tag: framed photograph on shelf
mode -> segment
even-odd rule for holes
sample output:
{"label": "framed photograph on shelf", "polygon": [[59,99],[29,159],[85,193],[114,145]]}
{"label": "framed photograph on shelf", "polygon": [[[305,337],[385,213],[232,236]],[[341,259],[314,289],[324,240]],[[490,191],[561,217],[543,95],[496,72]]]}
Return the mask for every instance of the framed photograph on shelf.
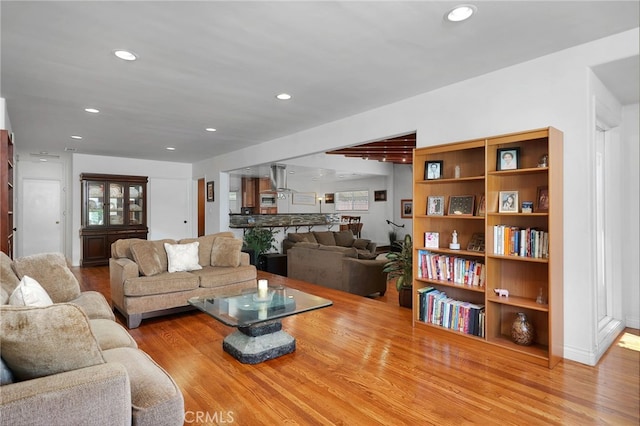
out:
{"label": "framed photograph on shelf", "polygon": [[520,148],[513,148],[497,149],[496,170],[500,171],[507,170],[514,170],[519,168],[519,158]]}
{"label": "framed photograph on shelf", "polygon": [[499,191],[499,213],[518,213],[518,191]]}
{"label": "framed photograph on shelf", "polygon": [[474,203],[475,197],[472,195],[466,195],[462,196],[450,196],[449,199],[448,215],[468,216],[472,216],[474,213]]}
{"label": "framed photograph on shelf", "polygon": [[468,244],[467,249],[469,251],[484,252],[485,250],[485,237],[484,233],[474,233],[471,238]]}
{"label": "framed photograph on shelf", "polygon": [[334,193],[325,193],[325,204],[334,204]]}
{"label": "framed photograph on shelf", "polygon": [[412,206],[412,200],[410,199],[405,199],[401,200],[401,218],[412,218],[413,209]]}
{"label": "framed photograph on shelf", "polygon": [[439,248],[439,233],[437,232],[425,232],[425,248]]}
{"label": "framed photograph on shelf", "polygon": [[425,171],[424,180],[431,180],[438,179],[442,178],[443,168],[443,161],[436,160],[438,161],[425,161]]}
{"label": "framed photograph on shelf", "polygon": [[486,213],[486,201],[484,193],[480,198],[480,200],[478,204],[476,212],[476,216],[479,216],[484,217]]}
{"label": "framed photograph on shelf", "polygon": [[534,212],[548,212],[549,208],[549,199],[548,186],[541,186],[537,188],[537,205]]}
{"label": "framed photograph on shelf", "polygon": [[427,203],[427,209],[426,214],[429,215],[443,216],[444,212],[445,196],[428,196]]}
{"label": "framed photograph on shelf", "polygon": [[387,191],[385,190],[378,190],[374,191],[374,201],[387,201]]}
{"label": "framed photograph on shelf", "polygon": [[214,181],[208,181],[206,185],[206,201],[209,202],[213,202],[214,200]]}

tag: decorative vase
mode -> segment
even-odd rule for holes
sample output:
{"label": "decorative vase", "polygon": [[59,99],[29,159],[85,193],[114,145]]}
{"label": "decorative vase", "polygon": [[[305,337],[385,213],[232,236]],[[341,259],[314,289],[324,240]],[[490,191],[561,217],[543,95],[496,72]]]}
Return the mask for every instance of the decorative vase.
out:
{"label": "decorative vase", "polygon": [[512,324],[511,330],[511,334],[513,342],[519,345],[530,345],[533,343],[535,332],[532,324],[524,313],[521,312],[516,314],[516,318]]}

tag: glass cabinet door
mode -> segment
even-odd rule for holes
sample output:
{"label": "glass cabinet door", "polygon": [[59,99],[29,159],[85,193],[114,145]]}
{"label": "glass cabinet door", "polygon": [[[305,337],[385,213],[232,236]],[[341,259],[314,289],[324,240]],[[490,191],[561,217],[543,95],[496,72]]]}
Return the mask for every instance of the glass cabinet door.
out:
{"label": "glass cabinet door", "polygon": [[87,184],[88,197],[87,210],[87,226],[99,226],[104,225],[104,207],[105,199],[104,182],[90,181]]}
{"label": "glass cabinet door", "polygon": [[128,206],[129,214],[129,225],[144,225],[144,208],[143,185],[134,184],[129,186],[129,202]]}
{"label": "glass cabinet door", "polygon": [[123,225],[124,203],[125,202],[124,195],[124,185],[119,183],[110,183],[109,188],[109,204],[108,208],[109,222],[110,225]]}

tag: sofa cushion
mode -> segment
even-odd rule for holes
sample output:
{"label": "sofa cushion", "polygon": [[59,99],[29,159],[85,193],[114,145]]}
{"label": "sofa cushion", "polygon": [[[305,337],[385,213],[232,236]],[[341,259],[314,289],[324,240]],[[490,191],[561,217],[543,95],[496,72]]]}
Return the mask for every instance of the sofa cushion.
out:
{"label": "sofa cushion", "polygon": [[142,296],[185,291],[195,289],[199,287],[199,278],[191,272],[176,272],[174,273],[165,272],[151,277],[144,276],[125,279],[123,290],[124,296]]}
{"label": "sofa cushion", "polygon": [[145,276],[152,276],[168,270],[168,261],[166,252],[164,247],[164,243],[174,244],[177,243],[173,240],[165,239],[167,240],[148,241],[144,240],[131,244],[131,250],[134,260],[138,265],[140,273]]}
{"label": "sofa cushion", "polygon": [[51,299],[55,303],[61,303],[68,302],[79,296],[81,292],[79,284],[76,278],[67,265],[65,257],[60,253],[41,253],[14,259],[13,266],[17,276],[21,278],[25,275],[32,277],[45,289]]}
{"label": "sofa cushion", "polygon": [[172,273],[174,272],[198,270],[203,268],[199,263],[199,256],[198,252],[199,242],[195,242],[184,244],[171,244],[165,243],[164,245],[168,260],[168,272]]}
{"label": "sofa cushion", "polygon": [[214,266],[206,267],[201,270],[192,272],[192,274],[197,275],[200,279],[200,287],[205,288],[214,288],[256,279],[256,268],[252,265],[245,265],[247,266],[231,267],[218,267]]}
{"label": "sofa cushion", "polygon": [[211,266],[223,266],[236,267],[240,265],[240,255],[243,243],[242,240],[235,238],[216,238],[213,244],[211,254]]}
{"label": "sofa cushion", "polygon": [[305,242],[317,243],[315,236],[312,232],[307,232],[309,233],[289,233],[287,238],[294,243]]}
{"label": "sofa cushion", "polygon": [[17,307],[5,305],[0,307],[1,319],[0,326],[0,345],[2,349],[2,357],[17,380],[26,380],[105,363],[98,343],[90,328],[88,318],[78,307],[72,304],[61,303],[45,307]]}
{"label": "sofa cushion", "polygon": [[351,247],[329,246],[325,246],[321,245],[317,248],[320,250],[327,251],[336,252],[340,253],[346,257],[354,258],[358,258],[358,254],[355,248]]}
{"label": "sofa cushion", "polygon": [[145,241],[144,239],[136,238],[127,238],[125,239],[116,240],[111,246],[111,257],[118,259],[119,258],[126,258],[134,260],[133,255],[131,251],[131,245],[138,242]]}
{"label": "sofa cushion", "polygon": [[354,247],[357,249],[361,249],[362,250],[367,249],[367,247],[371,241],[372,240],[366,239],[362,239],[358,238],[357,240],[356,238],[352,245]]}
{"label": "sofa cushion", "polygon": [[322,245],[335,246],[337,245],[335,240],[334,233],[330,231],[316,232],[314,231],[313,233],[315,237],[317,242]]}
{"label": "sofa cushion", "polygon": [[336,243],[337,246],[348,247],[352,247],[355,238],[353,234],[350,230],[346,230],[344,231],[334,232],[334,236]]}
{"label": "sofa cushion", "polygon": [[225,231],[207,235],[201,236],[197,238],[186,238],[179,241],[180,244],[186,244],[194,242],[199,242],[199,264],[204,267],[205,266],[209,266],[211,261],[211,252],[213,244],[216,238],[234,238],[233,232],[229,231]]}
{"label": "sofa cushion", "polygon": [[30,277],[25,275],[11,295],[9,299],[9,304],[16,306],[48,306],[54,304],[46,291],[37,281]]}
{"label": "sofa cushion", "polygon": [[137,348],[137,344],[128,332],[124,328],[124,327],[114,321],[106,319],[91,319],[89,322],[92,331],[102,351],[109,349],[120,347],[126,347]]}
{"label": "sofa cushion", "polygon": [[301,242],[295,244],[295,247],[310,248],[316,248],[320,247],[320,244],[311,242]]}
{"label": "sofa cushion", "polygon": [[182,425],[184,421],[184,402],[182,394],[178,387],[171,377],[143,351],[131,348],[114,348],[103,352],[105,360],[109,363],[115,363],[122,364],[127,371],[130,381],[131,390],[132,424],[137,425]]}
{"label": "sofa cushion", "polygon": [[20,282],[20,280],[15,273],[12,267],[12,259],[6,254],[0,251],[0,304],[7,304],[10,296]]}
{"label": "sofa cushion", "polygon": [[373,253],[368,250],[362,250],[356,249],[357,253],[357,257],[358,259],[371,260],[376,259],[378,255],[375,253]]}
{"label": "sofa cushion", "polygon": [[77,306],[79,306],[89,319],[109,319],[107,320],[115,321],[114,313],[106,299],[100,292],[94,291],[83,291],[80,296],[69,302]]}

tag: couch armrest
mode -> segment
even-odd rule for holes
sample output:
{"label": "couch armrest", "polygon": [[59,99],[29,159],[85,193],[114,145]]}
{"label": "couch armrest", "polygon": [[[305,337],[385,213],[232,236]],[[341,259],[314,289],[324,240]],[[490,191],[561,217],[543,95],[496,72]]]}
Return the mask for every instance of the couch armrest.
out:
{"label": "couch armrest", "polygon": [[107,363],[39,378],[5,385],[0,388],[1,425],[54,424],[78,424],[127,425],[131,424],[131,395],[129,378],[125,368],[120,364],[111,364]]}
{"label": "couch armrest", "polygon": [[375,254],[376,252],[377,247],[377,243],[375,242],[370,242],[366,247],[370,252]]}
{"label": "couch armrest", "polygon": [[342,285],[344,289],[350,293],[359,295],[366,296],[379,292],[381,296],[385,294],[387,286],[387,274],[383,272],[386,261],[382,260],[373,260],[355,259],[346,257],[342,259]]}
{"label": "couch armrest", "polygon": [[123,308],[124,306],[124,284],[127,279],[134,278],[139,276],[139,271],[137,263],[127,258],[118,258],[120,259],[110,258],[109,261],[111,300],[113,305]]}
{"label": "couch armrest", "polygon": [[249,253],[243,252],[241,252],[240,257],[240,266],[245,266],[250,265],[250,257]]}

